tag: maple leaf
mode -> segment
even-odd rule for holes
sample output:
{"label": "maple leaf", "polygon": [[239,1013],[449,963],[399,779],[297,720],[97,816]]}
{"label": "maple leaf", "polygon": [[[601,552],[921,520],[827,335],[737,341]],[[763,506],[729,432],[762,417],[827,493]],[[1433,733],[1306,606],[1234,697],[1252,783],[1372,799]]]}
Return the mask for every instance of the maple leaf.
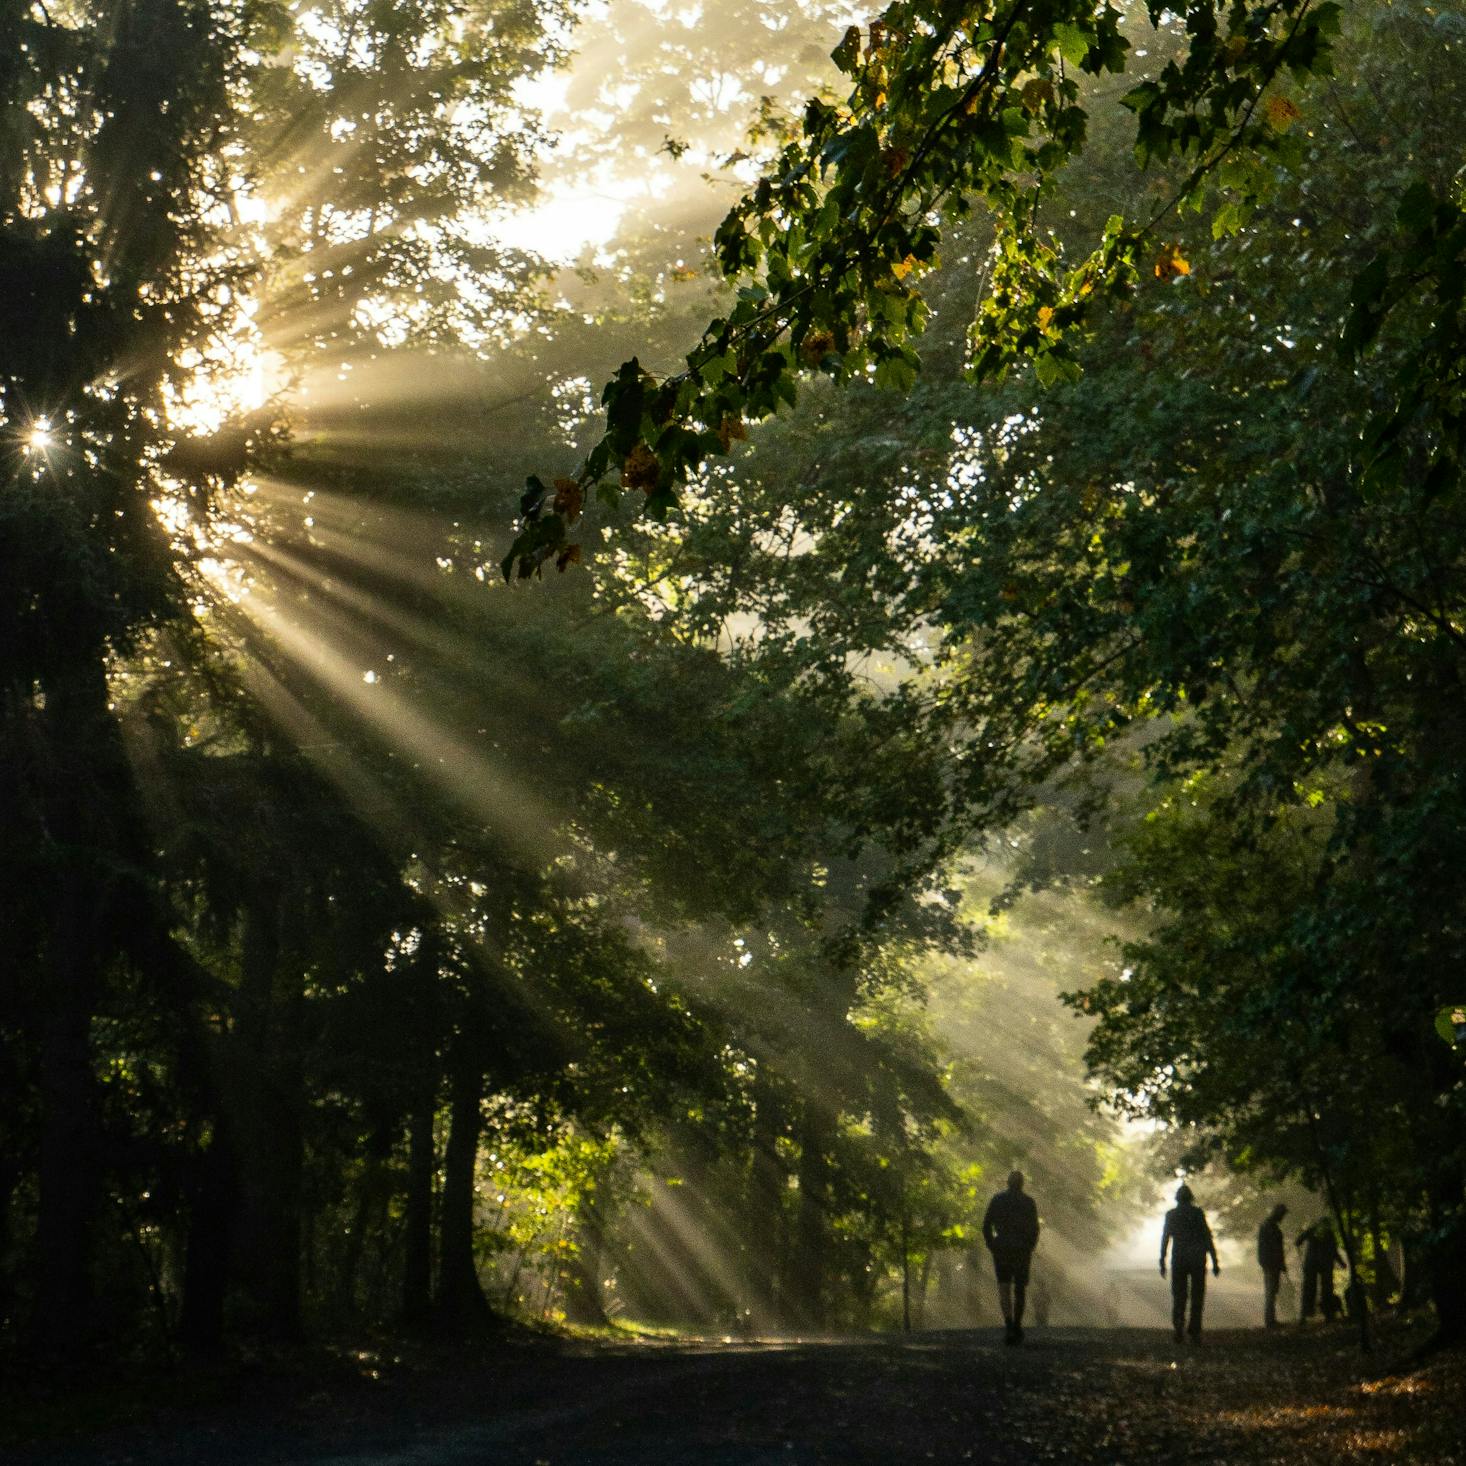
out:
{"label": "maple leaf", "polygon": [[852,74],[858,65],[861,45],[861,32],[859,27],[853,25],[848,27],[840,43],[830,55],[839,69],[846,74]]}
{"label": "maple leaf", "polygon": [[577,480],[562,477],[554,480],[554,491],[553,508],[568,524],[573,523],[582,511],[584,497],[583,488]]}
{"label": "maple leaf", "polygon": [[648,494],[655,488],[660,474],[660,464],[655,454],[645,442],[638,442],[623,462],[621,485],[626,488],[639,489]]}
{"label": "maple leaf", "polygon": [[1052,82],[1045,78],[1036,77],[1027,82],[1022,88],[1020,94],[1025,109],[1035,114],[1043,104],[1054,100],[1055,92]]}
{"label": "maple leaf", "polygon": [[1277,132],[1285,132],[1301,115],[1301,111],[1290,99],[1276,94],[1268,97],[1266,104],[1266,114],[1269,125]]}

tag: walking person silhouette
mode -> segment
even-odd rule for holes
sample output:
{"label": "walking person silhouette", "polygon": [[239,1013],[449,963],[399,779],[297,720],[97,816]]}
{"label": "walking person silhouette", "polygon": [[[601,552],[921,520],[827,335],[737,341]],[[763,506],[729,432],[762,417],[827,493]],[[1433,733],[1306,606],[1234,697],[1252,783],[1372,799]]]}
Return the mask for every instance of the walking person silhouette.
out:
{"label": "walking person silhouette", "polygon": [[1167,1273],[1167,1250],[1171,1250],[1172,1321],[1175,1340],[1181,1342],[1184,1330],[1194,1343],[1200,1340],[1205,1292],[1205,1265],[1209,1255],[1214,1277],[1220,1270],[1214,1241],[1204,1213],[1194,1202],[1193,1193],[1184,1183],[1175,1192],[1176,1206],[1165,1216],[1160,1255],[1160,1272],[1163,1279]]}
{"label": "walking person silhouette", "polygon": [[984,1240],[993,1257],[1005,1327],[1005,1343],[1017,1344],[1023,1341],[1023,1319],[1031,1257],[1039,1236],[1039,1225],[1036,1202],[1024,1192],[1024,1175],[1015,1169],[1008,1177],[1006,1190],[994,1196],[987,1207],[982,1226]]}
{"label": "walking person silhouette", "polygon": [[1264,1307],[1265,1327],[1272,1330],[1278,1327],[1276,1306],[1282,1278],[1287,1271],[1284,1241],[1281,1223],[1289,1208],[1284,1204],[1279,1202],[1259,1227],[1257,1246],[1258,1262],[1264,1277]]}
{"label": "walking person silhouette", "polygon": [[1320,1218],[1298,1236],[1294,1246],[1303,1250],[1303,1280],[1300,1324],[1305,1323],[1313,1316],[1316,1306],[1321,1306],[1325,1322],[1332,1322],[1340,1310],[1341,1303],[1335,1290],[1334,1269],[1347,1264],[1338,1249],[1332,1224],[1328,1218]]}

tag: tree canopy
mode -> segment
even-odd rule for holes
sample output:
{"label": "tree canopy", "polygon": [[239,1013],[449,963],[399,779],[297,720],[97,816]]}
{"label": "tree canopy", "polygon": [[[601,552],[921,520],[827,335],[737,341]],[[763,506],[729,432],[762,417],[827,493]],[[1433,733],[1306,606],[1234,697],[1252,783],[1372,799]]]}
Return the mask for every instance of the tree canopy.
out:
{"label": "tree canopy", "polygon": [[[1358,1268],[1398,1237],[1431,1269],[1443,1332],[1462,1327],[1461,1055],[1437,1036],[1462,929],[1460,369],[1462,104],[1457,17],[1408,0],[1125,8],[1066,0],[900,5],[816,51],[835,7],[738,4],[699,30],[639,0],[588,18],[560,3],[397,6],[374,0],[8,0],[0,98],[0,796],[6,828],[0,906],[14,979],[0,994],[0,1341],[59,1360],[88,1338],[219,1342],[372,1318],[480,1329],[505,1312],[603,1322],[620,1306],[685,1325],[896,1324],[955,1303],[980,1191],[1020,1160],[1048,1200],[1056,1270],[1102,1250],[1127,1183],[1115,1111],[1168,1127],[1185,1166],[1209,1156],[1326,1191]],[[585,114],[626,108],[621,139],[568,138],[568,169],[703,167],[714,193],[765,167],[711,238],[711,279],[690,264],[696,211],[628,222],[616,251],[560,271],[497,231],[533,194],[546,134],[529,101],[582,42],[567,104]],[[641,339],[604,391],[602,430],[588,385]],[[612,42],[635,42],[619,77],[602,63]]]}
{"label": "tree canopy", "polygon": [[[1449,717],[1460,645],[1459,412],[1462,312],[1458,17],[1413,5],[1196,5],[1139,19],[1111,7],[995,6],[895,5],[836,49],[849,93],[811,100],[796,138],[717,231],[717,264],[738,292],[676,374],[657,379],[631,360],[605,387],[606,431],[575,476],[528,484],[523,531],[504,567],[522,577],[575,554],[574,526],[595,495],[685,521],[652,537],[697,634],[726,638],[730,614],[757,608],[734,653],[797,684],[856,700],[874,663],[885,685],[866,710],[942,773],[916,795],[881,769],[842,770],[841,795],[904,848],[943,848],[1004,824],[1063,780],[1137,738],[1152,800],[1091,785],[1084,807],[1142,815],[1109,888],[1158,922],[1123,974],[1074,999],[1101,1020],[1090,1053],[1097,1072],[1139,1114],[1215,1129],[1236,1154],[1326,1180],[1375,1173],[1409,1174],[1410,1222],[1433,1241],[1442,1322],[1460,1331],[1460,1060],[1434,1033],[1458,961],[1458,759]],[[1341,1070],[1368,1076],[1350,1117],[1322,1097]],[[720,465],[751,425],[778,414],[751,456]],[[852,394],[847,406],[802,379],[822,376]],[[1262,1041],[1278,1046],[1275,1074],[1256,1063]],[[870,388],[910,394],[889,407]]]}

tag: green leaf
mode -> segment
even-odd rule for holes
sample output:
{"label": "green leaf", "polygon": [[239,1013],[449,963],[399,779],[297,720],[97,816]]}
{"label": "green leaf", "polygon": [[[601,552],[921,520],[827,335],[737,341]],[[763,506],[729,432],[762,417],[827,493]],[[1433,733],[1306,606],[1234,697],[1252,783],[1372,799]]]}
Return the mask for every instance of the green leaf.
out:
{"label": "green leaf", "polygon": [[1078,363],[1057,352],[1050,351],[1038,354],[1034,359],[1035,374],[1041,386],[1048,389],[1065,382],[1074,382],[1079,380],[1082,374]]}
{"label": "green leaf", "polygon": [[704,383],[710,387],[715,386],[736,369],[736,355],[732,350],[728,350],[703,362],[698,369]]}
{"label": "green leaf", "polygon": [[1217,212],[1213,218],[1211,229],[1213,239],[1219,239],[1226,235],[1234,235],[1240,232],[1250,220],[1254,212],[1253,206],[1233,199],[1224,204]]}
{"label": "green leaf", "polygon": [[1079,27],[1069,22],[1060,22],[1053,27],[1053,33],[1061,55],[1070,64],[1077,67],[1082,65],[1091,47],[1091,38]]}
{"label": "green leaf", "polygon": [[1403,228],[1416,235],[1424,234],[1434,220],[1438,203],[1435,194],[1426,181],[1416,178],[1401,198],[1397,211],[1397,220]]}
{"label": "green leaf", "polygon": [[916,381],[917,373],[914,364],[902,355],[892,355],[882,360],[877,366],[874,376],[875,385],[879,388],[901,392],[909,391]]}
{"label": "green leaf", "polygon": [[861,35],[859,27],[852,25],[846,31],[841,41],[831,53],[831,58],[842,73],[853,74],[858,64],[861,47]]}

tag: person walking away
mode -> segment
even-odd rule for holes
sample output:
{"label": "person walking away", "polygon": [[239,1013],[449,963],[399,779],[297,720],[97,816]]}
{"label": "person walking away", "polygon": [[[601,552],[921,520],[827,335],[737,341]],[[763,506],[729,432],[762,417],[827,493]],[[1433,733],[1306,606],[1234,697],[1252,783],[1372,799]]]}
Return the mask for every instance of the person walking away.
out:
{"label": "person walking away", "polygon": [[1279,1203],[1259,1227],[1257,1243],[1257,1259],[1264,1277],[1264,1327],[1270,1330],[1278,1327],[1276,1305],[1282,1278],[1287,1271],[1284,1239],[1281,1224],[1288,1210],[1285,1204]]}
{"label": "person walking away", "polygon": [[1339,1254],[1332,1224],[1327,1218],[1321,1218],[1298,1236],[1294,1246],[1303,1249],[1303,1274],[1300,1324],[1308,1321],[1317,1309],[1321,1308],[1325,1321],[1330,1323],[1339,1311],[1341,1305],[1334,1286],[1334,1270],[1344,1262]]}
{"label": "person walking away", "polygon": [[1008,1177],[1006,1190],[995,1195],[988,1205],[982,1224],[983,1238],[993,1258],[1005,1328],[1005,1341],[1009,1344],[1020,1344],[1024,1338],[1022,1326],[1031,1257],[1039,1236],[1039,1223],[1036,1204],[1024,1191],[1024,1175],[1015,1169]]}
{"label": "person walking away", "polygon": [[1207,1257],[1211,1258],[1213,1277],[1220,1271],[1214,1240],[1204,1213],[1194,1202],[1193,1192],[1183,1183],[1175,1193],[1177,1205],[1165,1216],[1160,1255],[1160,1272],[1163,1279],[1167,1274],[1167,1250],[1171,1251],[1172,1322],[1175,1339],[1180,1342],[1185,1331],[1195,1343],[1200,1340],[1205,1292],[1205,1268]]}

